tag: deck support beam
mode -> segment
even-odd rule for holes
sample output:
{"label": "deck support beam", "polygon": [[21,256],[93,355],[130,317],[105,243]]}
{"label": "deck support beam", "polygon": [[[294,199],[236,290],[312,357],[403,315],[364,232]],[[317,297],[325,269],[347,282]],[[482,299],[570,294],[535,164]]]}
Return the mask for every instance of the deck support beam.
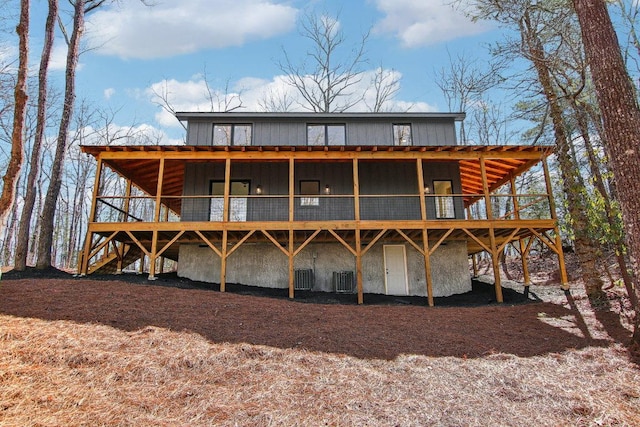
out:
{"label": "deck support beam", "polygon": [[92,200],[89,217],[89,222],[85,242],[81,268],[77,273],[81,276],[86,276],[88,270],[89,256],[91,249],[91,243],[93,238],[93,234],[91,230],[91,223],[95,222],[96,218],[96,208],[98,193],[100,186],[101,177],[103,166],[102,157],[98,155],[94,186],[92,196]]}
{"label": "deck support beam", "polygon": [[433,286],[433,282],[431,270],[430,259],[430,253],[428,235],[428,231],[426,228],[422,230],[423,238],[423,252],[425,272],[426,284],[426,289],[429,307],[434,307]]}
{"label": "deck support beam", "polygon": [[[429,248],[428,233],[427,229],[423,227],[422,232],[423,247],[421,251],[424,259],[425,278],[426,284],[426,290],[428,301],[428,305],[433,308],[434,304],[432,276],[431,272],[430,259],[431,252]],[[427,221],[426,202],[425,194],[426,190],[424,179],[423,162],[421,158],[416,159],[416,165],[418,186],[420,205],[421,217],[422,221]]]}
{"label": "deck support beam", "polygon": [[356,223],[355,238],[355,250],[356,272],[356,277],[357,299],[358,304],[363,304],[364,300],[362,262],[362,258],[363,254],[361,240],[360,216],[359,171],[359,166],[358,159],[354,158],[352,162],[354,205],[354,218]]}
{"label": "deck support beam", "polygon": [[[290,225],[289,229],[288,240],[288,248],[287,252],[288,260],[288,280],[289,298],[292,299],[295,297],[295,253],[294,230]],[[288,214],[289,224],[292,224],[295,218],[295,161],[293,157],[289,159],[289,176],[288,181],[289,197],[288,202],[289,210]]]}
{"label": "deck support beam", "polygon": [[[521,258],[521,262],[523,271],[524,291],[524,295],[528,296],[529,292],[530,280],[527,259],[527,255],[528,251],[525,251],[525,246],[523,240],[518,238],[519,246],[519,250]],[[517,195],[517,190],[515,180],[512,175],[510,178],[510,185],[511,195],[513,202],[513,207],[515,218],[516,220],[520,220],[520,208],[519,201]]]}
{"label": "deck support beam", "polygon": [[[162,191],[165,163],[165,159],[161,158],[159,164],[157,185],[155,203],[154,222],[158,223],[160,219],[160,215],[162,200]],[[150,260],[149,273],[148,280],[155,280],[157,251],[158,233],[158,229],[153,230]]]}
{"label": "deck support beam", "polygon": [[228,252],[227,248],[228,244],[228,232],[225,228],[222,233],[222,242],[220,250],[220,260],[221,264],[220,273],[220,292],[226,292],[226,278],[227,262]]}
{"label": "deck support beam", "polygon": [[557,216],[555,204],[553,197],[550,174],[546,158],[545,156],[542,161],[545,179],[546,188],[548,196],[550,212],[551,217],[555,222],[555,226],[554,230],[555,234],[555,242],[557,249],[558,260],[561,279],[561,288],[568,291],[570,287],[567,274],[562,246],[562,242],[557,222]]}
{"label": "deck support beam", "polygon": [[[128,217],[130,205],[130,199],[132,187],[132,183],[130,179],[127,179],[126,182],[125,197],[123,207],[124,214],[123,212],[124,222],[128,221]],[[119,252],[124,256],[118,258],[118,262],[116,268],[116,274],[121,274],[123,267],[122,262],[123,264],[125,249],[125,243],[121,242],[119,245]],[[117,252],[118,249],[114,248]]]}
{"label": "deck support beam", "polygon": [[487,175],[485,161],[484,157],[480,156],[480,165],[483,187],[483,191],[487,218],[490,222],[489,228],[490,248],[490,254],[492,259],[492,263],[494,276],[494,281],[496,300],[499,304],[503,302],[503,298],[499,266],[500,258],[498,249],[496,244],[495,231],[492,220],[493,220],[493,215],[490,194],[487,182]]}

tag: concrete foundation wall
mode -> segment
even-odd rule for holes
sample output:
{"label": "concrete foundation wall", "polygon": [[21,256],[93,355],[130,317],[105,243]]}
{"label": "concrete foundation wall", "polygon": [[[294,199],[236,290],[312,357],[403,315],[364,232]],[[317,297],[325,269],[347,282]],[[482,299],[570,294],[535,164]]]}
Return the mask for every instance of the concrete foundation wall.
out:
{"label": "concrete foundation wall", "polygon": [[[277,288],[288,288],[288,258],[272,244],[253,244],[245,243],[227,259],[226,283],[235,283],[253,286]],[[447,242],[436,250],[431,259],[434,297],[446,296],[468,292],[471,288],[471,280],[468,268],[466,242]],[[355,257],[340,244],[309,244],[295,258],[294,269],[310,269],[314,271],[314,290],[330,292],[334,291],[332,279],[334,271],[353,271],[355,279]],[[189,279],[215,283],[220,283],[220,259],[207,245],[181,245],[178,266],[178,275]],[[385,294],[385,273],[383,249],[384,243],[377,243],[363,258],[363,287],[365,293]],[[405,243],[409,295],[426,296],[426,281],[424,269],[424,260],[421,254],[409,245]]]}

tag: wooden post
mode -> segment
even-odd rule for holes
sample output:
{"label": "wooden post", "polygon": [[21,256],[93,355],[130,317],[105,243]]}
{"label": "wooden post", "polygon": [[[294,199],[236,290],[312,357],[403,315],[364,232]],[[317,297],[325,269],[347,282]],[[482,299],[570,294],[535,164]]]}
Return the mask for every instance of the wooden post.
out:
{"label": "wooden post", "polygon": [[[128,217],[130,205],[130,200],[132,185],[131,179],[126,179],[125,200],[124,198],[123,209],[124,222],[128,222]],[[124,242],[120,242],[118,245],[121,256],[117,259],[116,274],[122,274],[124,255],[125,257],[125,246]]]}
{"label": "wooden post", "polygon": [[362,260],[361,230],[359,228],[355,230],[356,257],[356,262],[357,300],[358,304],[363,304],[363,283]]}
{"label": "wooden post", "polygon": [[[524,292],[527,296],[529,292],[530,280],[527,260],[524,248],[525,248],[524,242],[518,238],[521,257],[521,261],[523,270]],[[520,220],[520,210],[519,203],[517,195],[517,190],[514,177],[512,175],[510,178],[510,184],[513,203],[514,217],[516,220]]]}
{"label": "wooden post", "polygon": [[155,205],[154,220],[154,224],[155,226],[153,231],[152,240],[149,271],[149,280],[155,280],[155,269],[157,248],[158,234],[157,226],[159,222],[162,199],[162,192],[165,162],[165,158],[161,156],[159,164],[158,180],[157,184]]}
{"label": "wooden post", "polygon": [[291,299],[295,298],[294,275],[294,232],[292,224],[295,219],[295,161],[292,156],[289,160],[289,228],[288,251],[288,271],[289,275],[288,279],[289,297]]}
{"label": "wooden post", "polygon": [[[161,274],[164,273],[165,265],[165,257],[161,255],[160,259],[159,270]],[[163,220],[164,222],[168,222],[169,213],[169,209],[168,205],[165,205],[163,211],[164,215],[163,216]]]}
{"label": "wooden post", "polygon": [[157,249],[158,235],[158,230],[154,229],[152,233],[152,240],[150,260],[149,273],[148,280],[156,280],[157,278],[155,275],[155,266]]}
{"label": "wooden post", "polygon": [[553,194],[549,170],[546,157],[543,160],[543,167],[548,198],[551,217],[555,222],[554,232],[555,234],[555,243],[557,251],[561,281],[561,288],[568,291],[570,287],[567,274],[562,246],[562,242],[557,221],[557,216]]}
{"label": "wooden post", "polygon": [[531,284],[529,271],[528,268],[528,264],[526,261],[526,253],[525,255],[526,248],[523,239],[519,239],[519,246],[522,259],[523,275],[524,284],[525,288],[525,292],[528,292],[528,288]]}
{"label": "wooden post", "polygon": [[226,292],[226,278],[227,256],[228,234],[226,227],[223,230],[222,239],[221,250],[220,259],[221,257],[220,278],[220,292]]}
{"label": "wooden post", "polygon": [[128,217],[130,206],[130,201],[132,188],[132,184],[131,179],[126,179],[125,199],[124,202],[123,208],[124,214],[124,221],[122,222],[128,222],[129,217]]}
{"label": "wooden post", "polygon": [[231,182],[230,184],[231,168],[231,159],[227,157],[225,164],[225,173],[223,195],[223,213],[222,222],[229,222],[230,208],[230,190]]}
{"label": "wooden post", "polygon": [[495,236],[495,232],[493,226],[490,226],[489,232],[490,236],[491,248],[491,252],[493,268],[496,299],[498,303],[503,303],[503,297],[501,285],[500,271],[499,266],[500,260],[499,251],[497,250],[497,246]]}
{"label": "wooden post", "polygon": [[362,250],[361,237],[360,222],[361,218],[360,214],[359,181],[359,166],[358,159],[354,157],[352,164],[354,207],[354,219],[356,223],[356,228],[354,232],[355,242],[356,279],[357,295],[357,300],[358,304],[363,304],[364,300],[362,261]]}
{"label": "wooden post", "polygon": [[228,237],[227,224],[230,220],[230,201],[231,179],[231,159],[227,158],[225,162],[224,184],[223,189],[223,209],[222,222],[224,223],[222,233],[222,239],[220,255],[220,292],[226,292],[226,279],[227,257],[227,247]]}
{"label": "wooden post", "polygon": [[422,231],[424,264],[427,297],[429,306],[434,306],[433,289],[432,277],[430,263],[430,252],[428,240],[428,231],[426,227],[427,216],[426,211],[426,202],[425,189],[422,159],[416,159],[416,165],[418,186],[421,214],[421,218],[424,223]]}
{"label": "wooden post", "polygon": [[91,245],[93,234],[91,230],[93,221],[95,222],[97,199],[99,191],[102,170],[103,168],[102,157],[98,155],[94,186],[88,224],[87,228],[87,232],[85,240],[84,251],[82,258],[81,270],[77,272],[82,276],[86,276],[88,269],[89,256],[91,249]]}
{"label": "wooden post", "polygon": [[432,276],[431,272],[430,259],[430,250],[428,240],[428,230],[424,227],[422,231],[423,237],[423,245],[424,257],[425,273],[427,292],[428,302],[429,306],[434,306],[433,289]]}
{"label": "wooden post", "polygon": [[485,162],[484,156],[480,156],[480,165],[482,180],[483,190],[486,206],[487,219],[489,220],[489,229],[490,245],[494,276],[494,280],[496,299],[497,303],[502,303],[503,299],[499,266],[499,256],[495,236],[493,214],[487,180]]}
{"label": "wooden post", "polygon": [[295,295],[294,278],[294,254],[295,248],[294,243],[295,245],[294,238],[295,234],[293,229],[291,226],[289,230],[288,253],[288,266],[289,280],[288,284],[289,292],[289,298],[293,299]]}
{"label": "wooden post", "polygon": [[427,220],[426,210],[425,189],[422,159],[418,158],[416,161],[417,176],[418,184],[419,198],[420,202],[421,216],[422,222]]}
{"label": "wooden post", "polygon": [[487,220],[493,220],[493,216],[491,202],[490,193],[488,187],[485,162],[484,156],[480,156],[480,165],[484,197],[485,201],[485,208],[486,212]]}
{"label": "wooden post", "polygon": [[[473,278],[477,278],[478,276],[478,272],[477,253],[476,255],[475,253],[471,255],[472,266],[473,272]],[[466,209],[466,213],[467,215],[466,219],[469,220],[473,219],[472,216],[471,207],[467,205]]]}

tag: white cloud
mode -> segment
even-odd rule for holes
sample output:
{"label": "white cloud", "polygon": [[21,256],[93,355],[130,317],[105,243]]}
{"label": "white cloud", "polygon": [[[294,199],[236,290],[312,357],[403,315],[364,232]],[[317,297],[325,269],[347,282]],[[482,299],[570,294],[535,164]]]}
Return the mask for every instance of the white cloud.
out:
{"label": "white cloud", "polygon": [[61,70],[65,70],[66,66],[66,58],[68,49],[66,43],[61,39],[57,39],[54,43],[53,49],[52,49],[49,67],[50,70],[60,71]]}
{"label": "white cloud", "polygon": [[124,58],[140,58],[145,59],[165,57],[195,52],[204,49],[241,45],[250,40],[267,38],[293,30],[298,10],[290,6],[266,0],[218,0],[214,2],[207,0],[183,0],[179,2],[174,1],[158,2],[150,7],[144,6],[141,1],[127,1],[113,7],[99,10],[90,16],[87,21],[87,28],[99,53]]}
{"label": "white cloud", "polygon": [[[242,101],[242,108],[236,111],[264,111],[265,100],[271,98],[276,107],[286,105],[286,111],[310,111],[302,107],[304,101],[295,88],[291,87],[287,82],[287,76],[281,75],[269,80],[247,77],[228,85],[222,84],[217,87],[211,82],[207,83],[201,76],[197,76],[187,81],[179,81],[174,79],[164,80],[154,83],[143,92],[155,104],[161,105],[167,100],[173,111],[184,112],[194,112],[225,111],[225,104],[233,107],[238,106]],[[374,102],[375,94],[372,90],[372,83],[376,70],[370,70],[363,73],[361,81],[355,86],[351,88],[351,92],[364,94],[364,98],[349,110],[351,111],[369,111]],[[414,102],[395,99],[387,100],[382,111],[436,111],[435,107],[425,102]],[[160,125],[168,127],[180,127],[179,123],[172,113],[162,107],[155,117]],[[399,80],[401,76],[399,72],[394,70],[383,70],[389,75]],[[225,85],[231,89],[225,91]],[[209,94],[207,87],[211,90]]]}
{"label": "white cloud", "polygon": [[[201,77],[197,76],[187,81],[180,81],[173,79],[167,79],[154,83],[145,90],[145,95],[154,103],[160,105],[164,105],[168,104],[173,111],[224,111],[226,104],[235,102],[239,94],[238,92],[231,92],[227,93],[223,88],[218,89],[211,87],[211,82],[209,85],[211,93],[208,92],[208,86],[206,81]],[[177,119],[167,109],[163,108],[155,116],[156,120],[162,125],[168,127],[179,126]]]}
{"label": "white cloud", "polygon": [[445,41],[477,34],[487,31],[487,25],[482,23],[472,23],[463,13],[452,6],[449,0],[375,0],[377,8],[385,14],[384,18],[375,25],[376,32],[394,33],[404,46],[409,48],[430,45]]}
{"label": "white cloud", "polygon": [[[64,71],[66,68],[67,54],[68,50],[67,45],[63,39],[56,39],[52,50],[51,55],[49,66],[49,70],[56,71]],[[84,65],[81,60],[82,60],[82,51],[77,65],[75,70],[79,71],[83,69]],[[33,62],[35,67],[39,67],[40,58],[38,57],[37,61]]]}
{"label": "white cloud", "polygon": [[163,130],[146,123],[130,126],[119,125],[115,123],[111,123],[107,128],[95,128],[91,126],[87,126],[77,130],[85,136],[81,142],[84,145],[180,145],[185,142],[181,139],[170,138],[172,137]]}
{"label": "white cloud", "polygon": [[115,94],[116,90],[113,88],[108,88],[104,90],[104,96],[106,100],[108,100]]}

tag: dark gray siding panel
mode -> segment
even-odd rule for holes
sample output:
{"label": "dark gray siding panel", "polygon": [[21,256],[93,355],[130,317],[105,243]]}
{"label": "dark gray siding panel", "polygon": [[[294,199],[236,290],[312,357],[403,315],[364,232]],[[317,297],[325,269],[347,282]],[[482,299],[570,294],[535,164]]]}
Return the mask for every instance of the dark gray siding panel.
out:
{"label": "dark gray siding panel", "polygon": [[421,146],[450,145],[456,145],[456,135],[455,124],[453,120],[449,121],[435,121],[420,123],[416,123],[412,125],[413,140],[413,144]]}
{"label": "dark gray siding panel", "polygon": [[[420,202],[418,194],[416,162],[392,162],[372,161],[370,162],[360,162],[359,167],[360,190],[361,198],[360,202],[361,210],[361,219],[366,220],[417,220],[421,218],[420,209]],[[377,195],[393,196],[395,197],[366,197]]]}
{"label": "dark gray siding panel", "polygon": [[[410,121],[404,121],[399,118],[394,121],[390,119],[382,120],[354,121],[344,120],[320,121],[307,119],[281,121],[268,121],[258,120],[252,123],[253,129],[253,145],[269,146],[280,145],[307,145],[307,123],[346,124],[346,145],[386,146],[393,145],[393,124],[411,123],[412,129],[412,143],[417,146],[434,145],[456,145],[456,128],[454,119],[438,119]],[[192,121],[188,123],[187,145],[211,145],[213,122],[199,121]]]}
{"label": "dark gray siding panel", "polygon": [[[188,196],[209,195],[209,181],[205,178],[217,170],[222,172],[224,178],[224,162],[218,162],[216,163],[185,163],[184,195]],[[208,220],[209,204],[209,199],[205,198],[185,198],[182,204],[182,213],[181,217],[182,221],[201,221]]]}
{"label": "dark gray siding panel", "polygon": [[347,132],[346,143],[353,146],[360,145],[393,145],[392,132],[392,126],[388,123],[378,123],[370,122],[368,123],[347,123]]}
{"label": "dark gray siding panel", "polygon": [[191,122],[188,124],[187,141],[187,145],[212,145],[212,135],[213,123],[203,122]]}
{"label": "dark gray siding panel", "polygon": [[417,182],[416,161],[410,161],[386,162],[384,161],[359,161],[360,194],[365,195],[375,195],[418,194]]}
{"label": "dark gray siding panel", "polygon": [[284,145],[306,145],[306,123],[296,123],[286,122],[282,123],[264,122],[259,122],[254,124],[253,135],[253,145],[265,146]]}
{"label": "dark gray siding panel", "polygon": [[[309,162],[296,165],[295,174],[295,193],[299,193],[300,180],[319,180],[321,193],[324,191],[325,186],[330,186],[331,196],[352,195],[353,191],[353,176],[351,163],[339,163]],[[301,198],[295,198],[295,220],[349,220],[355,218],[353,197],[321,197],[319,199],[319,206],[301,206]]]}

